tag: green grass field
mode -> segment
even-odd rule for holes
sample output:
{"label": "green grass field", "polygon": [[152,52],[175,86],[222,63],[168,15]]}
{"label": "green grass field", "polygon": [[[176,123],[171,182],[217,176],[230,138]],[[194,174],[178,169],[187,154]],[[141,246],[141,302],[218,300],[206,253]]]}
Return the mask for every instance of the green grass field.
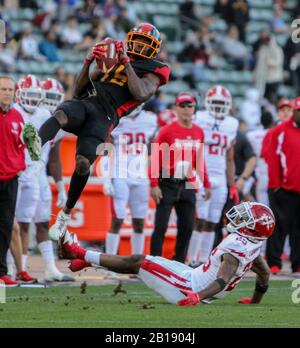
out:
{"label": "green grass field", "polygon": [[241,305],[236,303],[237,298],[251,295],[254,284],[254,281],[243,281],[232,294],[224,300],[208,305],[201,304],[195,307],[179,307],[165,303],[162,298],[140,283],[123,283],[123,289],[127,291],[113,296],[115,285],[97,286],[87,286],[84,295],[80,287],[56,287],[44,289],[32,289],[16,288],[7,290],[7,304],[0,304],[0,327],[76,327],[136,328],[140,327],[163,328],[208,327],[226,327],[230,328],[247,327],[300,327],[300,304],[293,304],[291,298],[292,291],[291,286],[291,281],[272,281],[267,295],[261,305]]}

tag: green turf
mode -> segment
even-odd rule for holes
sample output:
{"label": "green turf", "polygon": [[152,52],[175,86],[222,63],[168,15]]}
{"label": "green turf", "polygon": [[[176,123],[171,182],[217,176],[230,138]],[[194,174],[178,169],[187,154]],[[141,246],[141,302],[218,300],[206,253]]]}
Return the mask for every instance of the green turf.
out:
{"label": "green turf", "polygon": [[7,290],[7,304],[0,304],[0,327],[102,327],[113,328],[130,327],[134,328],[141,327],[165,328],[204,327],[300,327],[300,304],[293,304],[291,298],[292,290],[290,281],[272,281],[267,295],[261,305],[241,305],[236,303],[237,298],[248,296],[252,293],[253,281],[243,281],[232,294],[225,299],[210,305],[201,304],[195,307],[179,307],[165,303],[162,298],[140,283],[126,283],[122,286],[127,292],[126,294],[120,293],[113,297],[113,290],[116,286],[88,286],[84,295],[79,287],[72,287],[40,289],[27,289],[17,288]]}

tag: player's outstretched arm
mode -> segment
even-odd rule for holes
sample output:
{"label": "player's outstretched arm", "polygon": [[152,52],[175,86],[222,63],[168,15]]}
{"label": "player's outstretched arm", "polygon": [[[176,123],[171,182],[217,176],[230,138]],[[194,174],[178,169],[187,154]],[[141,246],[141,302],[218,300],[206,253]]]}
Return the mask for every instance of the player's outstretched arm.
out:
{"label": "player's outstretched arm", "polygon": [[156,75],[149,73],[145,77],[141,78],[138,77],[130,63],[130,59],[126,54],[123,45],[122,41],[117,41],[116,44],[117,51],[119,52],[120,61],[125,67],[125,72],[127,76],[128,80],[128,87],[130,92],[137,101],[142,102],[147,100],[154,95],[160,85],[160,80]]}
{"label": "player's outstretched arm", "polygon": [[83,92],[86,86],[90,83],[89,70],[90,66],[93,62],[95,59],[100,58],[105,55],[105,49],[101,44],[101,42],[90,48],[86,56],[85,57],[83,66],[75,81],[74,91],[73,95],[76,96],[80,96]]}
{"label": "player's outstretched arm", "polygon": [[84,90],[84,89],[90,81],[89,76],[89,65],[85,64],[83,64],[82,68],[75,81],[73,96],[77,97],[81,95]]}
{"label": "player's outstretched arm", "polygon": [[268,288],[269,279],[270,273],[268,265],[266,263],[262,257],[263,256],[258,256],[254,261],[251,269],[255,274],[256,272],[256,285],[252,298],[243,298],[239,299],[238,303],[249,304],[256,304],[260,303],[264,295]]}
{"label": "player's outstretched arm", "polygon": [[186,293],[187,297],[179,301],[176,305],[184,306],[195,305],[204,299],[213,297],[215,295],[225,289],[228,284],[235,274],[239,266],[239,262],[236,258],[229,254],[224,254],[223,259],[221,265],[217,274],[217,279],[210,284],[204,289],[198,293]]}

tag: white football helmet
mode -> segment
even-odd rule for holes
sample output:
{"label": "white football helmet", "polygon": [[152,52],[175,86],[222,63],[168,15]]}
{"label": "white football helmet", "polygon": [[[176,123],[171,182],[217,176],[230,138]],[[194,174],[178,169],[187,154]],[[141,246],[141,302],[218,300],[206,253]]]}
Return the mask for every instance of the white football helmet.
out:
{"label": "white football helmet", "polygon": [[51,78],[48,78],[48,79],[42,82],[42,87],[44,91],[44,98],[43,103],[46,108],[52,113],[53,113],[58,106],[58,105],[62,103],[64,99],[64,92],[63,87],[61,83],[55,79]]}
{"label": "white football helmet", "polygon": [[36,76],[32,75],[26,75],[17,82],[16,89],[16,102],[27,112],[32,114],[41,103],[43,101],[44,95],[43,91],[41,87],[41,83]]}
{"label": "white football helmet", "polygon": [[224,119],[229,113],[232,106],[232,99],[231,94],[228,89],[220,85],[217,85],[208,90],[208,91],[205,98],[205,106],[207,111],[213,116],[217,119]]}

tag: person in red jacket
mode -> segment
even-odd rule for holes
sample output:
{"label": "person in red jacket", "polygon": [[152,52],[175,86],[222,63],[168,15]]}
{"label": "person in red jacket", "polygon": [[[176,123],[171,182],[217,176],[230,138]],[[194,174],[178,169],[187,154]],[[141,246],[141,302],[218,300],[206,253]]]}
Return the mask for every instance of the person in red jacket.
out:
{"label": "person in red jacket", "polygon": [[207,200],[210,196],[210,183],[208,179],[203,153],[204,137],[203,129],[193,124],[193,116],[195,111],[196,101],[195,97],[189,93],[180,93],[175,101],[178,120],[161,128],[151,148],[150,176],[151,190],[151,194],[157,206],[155,217],[155,226],[151,241],[151,255],[158,256],[162,255],[162,247],[172,208],[174,207],[177,215],[177,232],[175,252],[173,259],[180,262],[185,262],[186,255],[189,242],[193,227],[195,211],[195,187],[197,184],[195,172],[202,182],[205,189],[205,195]]}
{"label": "person in red jacket", "polygon": [[9,76],[0,76],[0,213],[0,282],[5,284],[5,286],[17,286],[18,282],[12,281],[7,275],[7,269],[6,258],[10,243],[15,212],[18,184],[18,176],[25,168],[25,158],[24,145],[20,138],[24,121],[22,116],[12,105],[14,97],[15,87],[14,81]]}
{"label": "person in red jacket", "polygon": [[280,257],[283,250],[285,238],[288,234],[290,236],[291,256],[290,254],[292,271],[296,273],[300,273],[300,233],[299,229],[300,223],[300,157],[300,127],[300,96],[294,101],[294,108],[292,117],[286,121],[273,128],[269,133],[267,138],[263,143],[263,149],[262,153],[268,165],[269,189],[270,206],[275,213],[275,216],[279,223],[280,228],[276,228],[274,234],[267,243],[266,255],[268,263],[274,273],[278,273],[282,266]]}

